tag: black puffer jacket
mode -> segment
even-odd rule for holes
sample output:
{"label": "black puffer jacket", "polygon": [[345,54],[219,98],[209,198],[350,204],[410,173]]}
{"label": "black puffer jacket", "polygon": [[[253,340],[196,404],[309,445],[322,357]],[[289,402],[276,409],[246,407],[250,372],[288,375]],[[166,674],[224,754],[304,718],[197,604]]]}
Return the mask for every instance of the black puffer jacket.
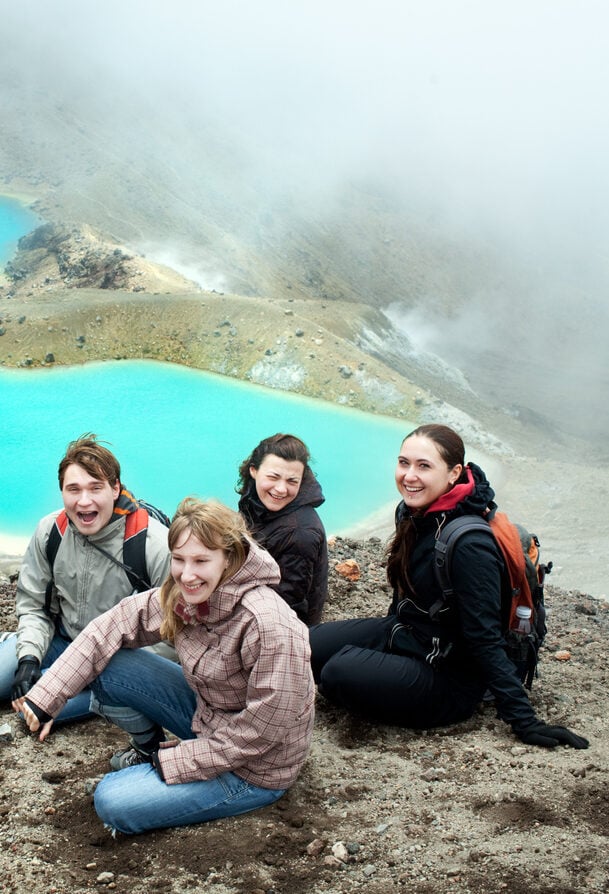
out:
{"label": "black puffer jacket", "polygon": [[410,558],[406,592],[395,594],[388,613],[396,616],[388,647],[391,652],[415,656],[456,677],[466,686],[479,689],[481,695],[487,687],[494,694],[499,715],[516,729],[535,720],[536,716],[511,662],[506,655],[501,620],[501,592],[504,564],[500,550],[492,537],[481,531],[466,532],[459,540],[453,555],[451,577],[456,596],[431,619],[428,611],[442,596],[434,571],[434,547],[437,533],[449,519],[466,514],[481,515],[494,506],[494,492],[481,469],[471,462],[469,466],[474,479],[474,490],[452,509],[413,517],[402,501],[396,509],[396,526],[404,522],[415,527],[416,537]]}
{"label": "black puffer jacket", "polygon": [[253,479],[247,492],[239,501],[239,509],[255,539],[271,554],[280,567],[281,580],[275,589],[279,594],[293,609],[304,623],[311,625],[319,622],[327,594],[328,568],[327,541],[324,526],[315,509],[325,501],[318,480],[312,474],[303,480],[298,494],[292,502],[277,512],[269,511],[258,498]]}

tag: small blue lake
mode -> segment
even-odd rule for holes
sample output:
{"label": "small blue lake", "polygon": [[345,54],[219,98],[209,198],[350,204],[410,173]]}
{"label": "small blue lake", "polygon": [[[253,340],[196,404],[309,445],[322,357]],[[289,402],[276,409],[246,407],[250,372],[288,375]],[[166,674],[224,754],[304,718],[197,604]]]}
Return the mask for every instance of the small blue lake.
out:
{"label": "small blue lake", "polygon": [[[407,421],[371,415],[179,366],[149,361],[116,361],[29,371],[0,368],[0,552],[2,538],[30,536],[39,518],[61,505],[56,469],[68,442],[86,432],[94,432],[110,446],[121,462],[123,483],[137,495],[172,513],[180,499],[189,494],[217,498],[236,509],[238,497],[235,491],[239,464],[262,438],[279,431],[293,433],[305,440],[312,454],[312,465],[327,499],[319,511],[329,532],[341,533],[398,498],[393,481],[394,462],[403,436],[411,427]],[[37,218],[20,202],[0,196],[0,262],[4,263],[14,252],[18,238],[37,226]]]}
{"label": "small blue lake", "polygon": [[0,264],[5,264],[12,256],[16,249],[18,239],[36,227],[40,222],[36,215],[24,204],[15,199],[0,195]]}
{"label": "small blue lake", "polygon": [[121,462],[123,483],[137,495],[172,513],[180,499],[189,494],[217,498],[236,509],[238,497],[234,490],[239,464],[262,438],[279,431],[293,433],[305,440],[312,454],[312,465],[327,499],[319,511],[329,532],[340,533],[389,503],[397,502],[393,471],[401,440],[412,426],[407,421],[381,417],[175,365],[148,361],[116,361],[38,370],[0,369],[2,420],[0,434],[0,534],[20,536],[30,535],[39,517],[61,505],[56,468],[68,442],[90,430],[109,443]]}

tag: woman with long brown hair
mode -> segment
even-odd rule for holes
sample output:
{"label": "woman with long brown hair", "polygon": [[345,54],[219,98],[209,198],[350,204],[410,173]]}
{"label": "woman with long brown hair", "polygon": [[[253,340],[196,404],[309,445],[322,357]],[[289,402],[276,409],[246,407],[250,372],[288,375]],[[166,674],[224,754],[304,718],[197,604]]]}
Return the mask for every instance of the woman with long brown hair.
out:
{"label": "woman with long brown hair", "polygon": [[548,726],[537,718],[513,664],[506,653],[501,621],[502,555],[494,539],[482,530],[467,531],[459,539],[452,558],[453,598],[446,603],[434,569],[435,540],[445,523],[461,515],[486,516],[495,510],[494,492],[481,469],[473,463],[466,464],[461,436],[445,425],[429,424],[412,431],[402,443],[395,473],[396,486],[402,498],[396,510],[396,530],[387,553],[387,573],[394,595],[386,617],[331,622],[314,626],[310,632],[314,675],[321,693],[333,703],[373,721],[419,729],[447,725],[467,719],[473,714],[488,688],[502,717],[524,743],[549,747],[562,744],[584,749],[589,742],[562,726]]}

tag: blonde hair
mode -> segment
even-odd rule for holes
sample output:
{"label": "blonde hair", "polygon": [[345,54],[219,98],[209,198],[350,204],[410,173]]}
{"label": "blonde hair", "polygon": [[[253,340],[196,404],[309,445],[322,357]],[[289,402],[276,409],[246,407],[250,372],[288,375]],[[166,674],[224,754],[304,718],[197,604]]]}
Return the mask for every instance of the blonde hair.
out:
{"label": "blonde hair", "polygon": [[[185,533],[189,532],[209,550],[222,549],[227,560],[227,566],[220,581],[220,585],[235,574],[246,559],[248,551],[245,522],[239,514],[220,503],[212,500],[204,501],[189,496],[179,504],[168,532],[168,543],[170,551],[174,549]],[[169,641],[173,641],[177,632],[184,626],[183,621],[176,614],[174,610],[180,592],[170,573],[160,589],[160,601],[163,612],[163,619],[160,630],[161,636]]]}

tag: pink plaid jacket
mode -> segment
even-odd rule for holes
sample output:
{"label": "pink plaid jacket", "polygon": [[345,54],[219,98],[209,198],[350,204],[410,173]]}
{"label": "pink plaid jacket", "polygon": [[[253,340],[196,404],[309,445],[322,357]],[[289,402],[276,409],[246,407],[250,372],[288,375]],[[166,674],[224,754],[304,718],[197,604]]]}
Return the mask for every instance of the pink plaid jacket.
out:
{"label": "pink plaid jacket", "polygon": [[[247,781],[266,788],[287,788],[296,778],[310,747],[314,716],[314,685],[311,671],[308,629],[270,586],[279,580],[278,566],[267,552],[251,541],[248,558],[238,572],[213,593],[209,601],[209,614],[202,623],[186,625],[176,637],[175,645],[187,683],[196,694],[196,707],[192,722],[193,737],[162,749],[159,756],[165,781],[170,784],[209,779],[231,770]],[[161,641],[159,631],[162,617],[157,588],[125,599],[89,624],[31,690],[27,697],[54,717],[69,699],[92,681],[120,648],[136,648]]]}

